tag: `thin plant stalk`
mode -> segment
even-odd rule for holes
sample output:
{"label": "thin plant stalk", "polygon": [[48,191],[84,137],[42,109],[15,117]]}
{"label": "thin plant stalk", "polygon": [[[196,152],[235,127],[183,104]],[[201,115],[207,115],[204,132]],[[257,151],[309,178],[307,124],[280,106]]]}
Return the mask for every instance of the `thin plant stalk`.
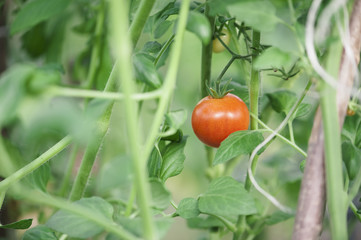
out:
{"label": "thin plant stalk", "polygon": [[7,190],[9,186],[17,182],[29,174],[37,169],[48,161],[53,157],[63,150],[71,143],[72,139],[70,136],[66,136],[56,144],[41,155],[37,158],[25,166],[21,168],[0,182],[0,193]]}
{"label": "thin plant stalk", "polygon": [[113,45],[115,49],[115,55],[119,64],[118,78],[120,79],[124,96],[124,105],[129,145],[131,153],[134,178],[134,182],[137,194],[137,201],[141,212],[143,233],[143,238],[149,240],[156,239],[156,232],[150,206],[150,189],[146,172],[146,163],[141,157],[141,139],[138,124],[138,108],[136,103],[130,96],[135,93],[135,83],[131,69],[132,69],[131,60],[132,48],[132,44],[128,34],[128,14],[126,10],[127,8],[120,1],[114,0],[111,3],[111,22],[113,37]]}

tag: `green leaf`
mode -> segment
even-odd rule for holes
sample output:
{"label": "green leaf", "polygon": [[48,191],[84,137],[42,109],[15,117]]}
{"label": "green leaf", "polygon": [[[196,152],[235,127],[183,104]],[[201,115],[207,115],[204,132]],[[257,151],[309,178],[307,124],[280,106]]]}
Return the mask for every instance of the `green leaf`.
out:
{"label": "green leaf", "polygon": [[210,24],[207,18],[202,14],[198,12],[192,11],[189,14],[186,29],[191,32],[193,33],[202,41],[203,45],[207,45],[211,39],[212,35],[212,32]]}
{"label": "green leaf", "polygon": [[136,53],[138,54],[133,55],[133,62],[135,69],[135,73],[137,80],[141,81],[154,88],[159,88],[161,85],[161,80],[159,75],[152,61],[148,58],[146,54]]}
{"label": "green leaf", "polygon": [[11,35],[12,35],[21,31],[26,30],[47,19],[51,17],[59,14],[63,12],[66,8],[70,2],[70,0],[34,0],[26,3],[23,8],[20,9],[11,25],[10,31]]}
{"label": "green leaf", "polygon": [[32,223],[33,219],[24,219],[22,220],[8,224],[4,225],[0,225],[0,228],[5,229],[26,229],[30,227]]}
{"label": "green leaf", "polygon": [[233,133],[226,138],[221,144],[219,148],[216,153],[215,158],[212,165],[215,165],[226,162],[239,155],[249,154],[263,141],[263,137],[261,132],[256,131],[252,130],[246,130],[244,131],[238,131]]}
{"label": "green leaf", "polygon": [[[261,43],[265,45],[270,45],[281,50],[282,52],[286,52],[292,54],[298,55],[299,50],[297,37],[293,31],[283,24],[277,24],[273,31],[262,32],[262,38]],[[304,36],[300,36],[299,38],[304,40]],[[286,64],[285,67],[288,65],[290,64]]]}
{"label": "green leaf", "polygon": [[355,138],[354,145],[359,149],[361,149],[361,121],[360,121],[357,127],[356,133],[355,134]]}
{"label": "green leaf", "polygon": [[239,2],[239,0],[210,0],[206,2],[209,6],[210,11],[210,15],[214,16],[218,14],[222,15],[226,15],[228,14],[227,7],[235,3]]}
{"label": "green leaf", "polygon": [[118,156],[110,161],[104,164],[98,176],[97,187],[98,193],[104,194],[114,189],[124,188],[131,184],[132,179],[131,162],[129,157],[125,156]]}
{"label": "green leaf", "polygon": [[311,104],[301,103],[298,108],[296,112],[293,117],[294,119],[297,118],[301,118],[306,116],[310,113],[312,109],[312,105]]}
{"label": "green leaf", "polygon": [[25,232],[22,238],[22,240],[58,240],[54,233],[51,229],[44,225],[39,225],[30,229]]}
{"label": "green leaf", "polygon": [[26,92],[25,87],[26,80],[30,77],[34,70],[33,66],[27,65],[15,65],[10,68],[1,76],[0,81],[0,126],[8,123],[15,118],[16,114],[17,114],[17,110],[22,101],[24,97]]}
{"label": "green leaf", "polygon": [[239,21],[244,21],[248,25],[255,29],[263,32],[272,31],[278,23],[282,22],[282,20],[276,16],[276,9],[272,3],[268,1],[259,1],[238,1],[234,4],[228,5],[227,8],[231,16],[235,16]]}
{"label": "green leaf", "polygon": [[178,129],[183,125],[187,118],[187,112],[184,110],[176,110],[178,111],[174,111],[168,112],[165,116],[165,120],[168,126],[175,129]]}
{"label": "green leaf", "polygon": [[266,95],[269,99],[272,107],[275,111],[279,113],[283,112],[286,114],[288,113],[296,101],[297,99],[296,94],[288,90],[278,90],[274,92],[266,94]]}
{"label": "green leaf", "polygon": [[196,217],[187,219],[187,225],[189,228],[204,229],[209,229],[215,227],[224,227],[224,225],[220,220],[213,216],[206,216],[208,217],[198,216],[200,217]]}
{"label": "green leaf", "polygon": [[169,207],[169,206],[171,199],[171,195],[169,191],[165,188],[164,184],[157,179],[151,179],[150,182],[151,191],[152,199],[152,207],[159,210],[164,210]]}
{"label": "green leaf", "polygon": [[49,163],[47,162],[34,171],[31,175],[33,184],[38,188],[44,192],[48,191],[46,190],[47,184],[49,180],[51,175],[51,171]]}
{"label": "green leaf", "polygon": [[38,24],[21,36],[21,39],[22,47],[28,54],[30,57],[35,58],[39,57],[45,53],[48,45],[47,42],[48,41],[46,33],[46,25],[43,21],[43,23]]}
{"label": "green leaf", "polygon": [[[142,219],[140,218],[130,218],[120,217],[116,219],[116,222],[123,226],[126,229],[130,232],[139,237],[143,236],[143,228],[139,226],[142,226]],[[154,219],[155,226],[157,230],[158,238],[156,239],[161,239],[165,236],[168,231],[169,228],[173,222],[173,219],[172,219],[168,217],[162,217]],[[107,240],[117,240],[120,238],[115,237],[114,238],[112,234],[112,237],[107,238]]]}
{"label": "green leaf", "polygon": [[170,21],[167,20],[163,21],[159,21],[154,30],[153,34],[155,39],[158,39],[164,35],[173,24],[173,21]]}
{"label": "green leaf", "polygon": [[159,42],[155,41],[149,41],[148,43],[147,41],[143,47],[142,51],[146,53],[150,53],[154,54],[159,52],[161,50],[162,46]]}
{"label": "green leaf", "polygon": [[169,3],[174,2],[174,0],[157,0],[154,5],[151,11],[150,16],[154,16],[153,15],[158,13],[168,6]]}
{"label": "green leaf", "polygon": [[265,223],[268,225],[273,225],[287,220],[295,216],[294,215],[294,214],[282,212],[283,211],[277,211],[273,213],[273,214],[266,218]]}
{"label": "green leaf", "polygon": [[28,90],[32,93],[37,93],[46,89],[50,86],[52,85],[59,84],[61,81],[61,75],[64,71],[61,65],[53,64],[49,64],[35,70],[32,75],[30,79],[27,80],[27,84]]}
{"label": "green leaf", "polygon": [[154,146],[148,161],[148,173],[150,178],[155,177],[155,178],[159,178],[160,177],[160,173],[162,162],[162,156],[158,147],[156,146]]}
{"label": "green leaf", "polygon": [[288,66],[291,63],[295,61],[295,57],[289,53],[284,52],[281,50],[275,47],[270,47],[265,50],[256,60],[254,66],[254,68],[260,70],[258,69],[276,68],[280,68],[284,66]]}
{"label": "green leaf", "polygon": [[181,200],[178,206],[176,213],[183,218],[187,219],[197,217],[200,213],[199,209],[198,208],[198,203],[197,199],[191,198],[185,198]]}
{"label": "green leaf", "polygon": [[163,161],[161,169],[160,176],[163,181],[165,181],[169,178],[177,175],[180,174],[183,169],[183,165],[185,158],[184,149],[186,142],[186,138],[182,138],[184,139],[180,142],[173,142],[167,145],[163,155]]}
{"label": "green leaf", "polygon": [[357,175],[360,170],[361,164],[361,150],[357,148],[353,145],[351,141],[348,140],[342,143],[342,157],[346,167],[350,180],[353,180]]}
{"label": "green leaf", "polygon": [[213,180],[210,184],[207,190],[204,194],[199,197],[198,205],[200,212],[212,215],[228,217],[233,216],[244,215],[248,215],[257,213],[255,201],[251,195],[244,189],[243,185],[235,180],[231,177],[226,176]]}
{"label": "green leaf", "polygon": [[[103,231],[103,228],[91,221],[86,218],[64,210],[60,210],[51,217],[46,224],[49,227],[59,232],[67,234],[71,237],[82,238],[89,238]],[[107,202],[101,198],[97,197],[92,197],[90,198],[84,198],[80,200],[73,203],[76,207],[81,208],[88,211],[111,220],[113,215],[113,207]]]}

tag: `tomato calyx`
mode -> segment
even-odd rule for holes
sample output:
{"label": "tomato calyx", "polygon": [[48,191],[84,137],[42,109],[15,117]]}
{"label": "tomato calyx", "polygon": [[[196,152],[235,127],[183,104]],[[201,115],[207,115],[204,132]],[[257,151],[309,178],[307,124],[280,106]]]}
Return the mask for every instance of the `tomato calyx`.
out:
{"label": "tomato calyx", "polygon": [[213,98],[218,99],[220,99],[227,95],[229,93],[233,91],[233,89],[228,89],[228,87],[232,79],[229,79],[223,86],[221,89],[220,84],[220,80],[217,80],[215,84],[215,89],[207,86],[207,90],[209,95]]}

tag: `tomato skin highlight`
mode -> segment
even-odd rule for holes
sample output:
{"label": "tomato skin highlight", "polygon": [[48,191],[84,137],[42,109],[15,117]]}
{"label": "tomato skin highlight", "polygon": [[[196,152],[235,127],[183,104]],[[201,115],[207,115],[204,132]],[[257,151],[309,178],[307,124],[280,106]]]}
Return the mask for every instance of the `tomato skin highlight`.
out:
{"label": "tomato skin highlight", "polygon": [[208,96],[199,101],[193,111],[191,120],[192,122],[192,127],[195,134],[202,142],[209,146],[218,148],[223,140],[227,138],[233,132],[241,130],[247,130],[249,126],[249,112],[247,107],[243,100],[232,94],[229,93],[222,98],[218,99]]}

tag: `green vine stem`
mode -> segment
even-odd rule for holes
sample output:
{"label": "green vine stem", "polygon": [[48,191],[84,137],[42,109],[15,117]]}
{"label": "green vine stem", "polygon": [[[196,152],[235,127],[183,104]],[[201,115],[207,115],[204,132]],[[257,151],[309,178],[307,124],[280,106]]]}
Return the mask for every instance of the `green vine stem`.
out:
{"label": "green vine stem", "polygon": [[[338,90],[326,82],[322,82],[320,91],[321,97],[321,104],[322,120],[324,135],[326,182],[326,192],[328,209],[330,216],[330,226],[333,239],[348,239],[347,226],[347,208],[348,204],[347,199],[347,195],[344,189],[344,185],[341,146],[341,133],[338,114],[336,94]],[[341,41],[337,41],[330,46],[325,63],[327,72],[334,77],[338,77],[341,59],[342,47]]]}
{"label": "green vine stem", "polygon": [[[51,87],[47,90],[50,95],[55,96],[71,97],[86,98],[92,98],[107,99],[116,101],[120,101],[124,99],[124,94],[120,93],[112,92],[108,92],[107,90],[101,91],[94,90],[80,89],[69,88],[65,87],[64,87],[55,86]],[[135,93],[131,95],[131,98],[138,101],[147,100],[158,98],[162,93],[163,92],[159,89],[153,91],[141,93]]]}
{"label": "green vine stem", "polygon": [[10,185],[13,184],[17,182],[41,166],[48,161],[57,154],[63,150],[71,143],[72,139],[70,136],[66,136],[56,144],[30,163],[18,170],[0,182],[0,193],[1,193],[7,190]]}
{"label": "green vine stem", "polygon": [[136,46],[144,27],[146,22],[155,2],[155,0],[142,0],[140,4],[133,20],[130,26],[129,30],[131,42],[134,47]]}
{"label": "green vine stem", "polygon": [[175,37],[174,47],[172,50],[172,54],[170,60],[168,71],[163,84],[161,88],[162,93],[157,110],[153,119],[153,122],[151,127],[149,133],[143,152],[143,158],[145,162],[153,149],[154,142],[159,134],[159,128],[162,123],[164,114],[165,114],[167,107],[173,91],[175,87],[177,72],[178,67],[182,50],[182,44],[187,20],[189,4],[190,0],[183,0],[180,11],[178,23],[177,33]]}
{"label": "green vine stem", "polygon": [[69,158],[66,169],[59,192],[59,196],[64,197],[65,197],[68,191],[69,191],[69,187],[71,182],[71,175],[75,164],[78,151],[78,146],[76,145],[74,145],[70,155]]}
{"label": "green vine stem", "polygon": [[31,191],[24,188],[20,190],[13,193],[26,199],[31,202],[48,206],[68,211],[86,219],[104,228],[105,231],[112,233],[117,236],[121,239],[128,240],[140,240],[137,238],[127,231],[121,226],[116,224],[111,220],[101,215],[88,210],[78,205],[75,205],[70,202],[47,194],[39,191]]}
{"label": "green vine stem", "polygon": [[[202,46],[201,68],[201,96],[204,97],[208,95],[208,91],[207,89],[211,82],[211,77],[212,57],[212,41],[211,41],[207,44]],[[209,15],[209,6],[207,3],[205,6],[205,13],[204,13],[210,24],[210,29],[211,27],[212,32],[214,32],[215,24],[215,19],[214,17]]]}
{"label": "green vine stem", "polygon": [[[73,201],[77,200],[81,198],[85,190],[89,176],[95,160],[97,153],[105,135],[109,125],[109,121],[113,105],[112,103],[107,109],[106,112],[99,122],[97,130],[93,139],[91,139],[86,149],[77,175],[69,197]],[[73,94],[77,96],[85,97],[89,96],[86,94],[95,94],[94,98],[95,97],[100,97],[99,95],[103,96],[108,92],[116,89],[116,83],[115,85],[116,76],[119,72],[119,63],[120,62],[116,61],[109,77],[103,93],[97,91],[85,90],[76,89],[78,90],[65,89],[59,90],[59,88],[53,88],[53,92],[54,91],[60,94],[69,95]],[[133,25],[133,28],[129,30],[131,35],[137,35],[132,32],[138,30],[140,34],[144,26],[146,18],[147,18],[151,10],[152,9],[147,10],[148,14],[144,15],[146,12],[142,11],[138,11],[136,14],[135,19],[138,19],[136,25]],[[147,0],[143,0],[141,4],[146,4]],[[121,99],[125,96],[116,96]],[[140,20],[144,18],[145,16],[145,20]],[[138,16],[139,14],[144,16]],[[139,28],[141,28],[140,32]]]}
{"label": "green vine stem", "polygon": [[105,12],[104,0],[102,0],[100,3],[97,16],[95,32],[94,36],[95,40],[93,47],[92,47],[90,63],[89,69],[87,77],[86,86],[87,89],[91,89],[93,85],[96,78],[97,73],[101,59],[101,51],[103,47],[102,36],[103,32],[105,28],[104,26]]}
{"label": "green vine stem", "polygon": [[[260,83],[259,76],[259,71],[253,68],[253,65],[256,58],[259,53],[258,53],[260,46],[260,34],[259,32],[254,30],[252,36],[252,46],[254,50],[252,54],[252,58],[251,63],[252,61],[251,77],[249,86],[250,106],[250,111],[253,115],[258,116],[259,94]],[[250,129],[253,130],[257,130],[258,128],[258,123],[257,118],[255,118],[251,116],[250,123]],[[255,157],[252,162],[251,169],[252,173],[255,173],[256,168],[258,160],[258,155]],[[251,184],[248,173],[247,174],[247,175],[245,183],[245,188],[248,192],[251,188]]]}

